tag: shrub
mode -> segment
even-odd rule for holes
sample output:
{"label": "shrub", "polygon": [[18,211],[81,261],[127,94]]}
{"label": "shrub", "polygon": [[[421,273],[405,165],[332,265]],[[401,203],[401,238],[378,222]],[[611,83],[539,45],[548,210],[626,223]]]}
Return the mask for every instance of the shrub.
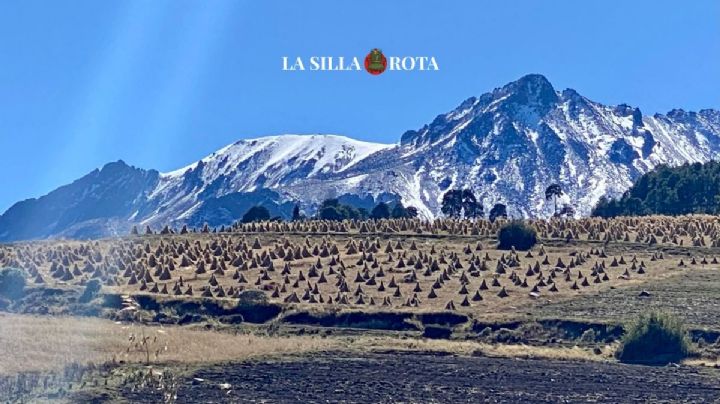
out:
{"label": "shrub", "polygon": [[597,338],[596,332],[592,328],[588,328],[590,329],[585,330],[580,337],[580,341],[587,344],[595,343]]}
{"label": "shrub", "polygon": [[492,332],[492,328],[487,326],[483,328],[478,334],[479,337],[484,338],[491,336]]}
{"label": "shrub", "polygon": [[270,219],[270,212],[266,207],[262,206],[253,206],[244,214],[241,220],[244,223],[248,223],[256,221],[264,221]]}
{"label": "shrub", "polygon": [[374,219],[386,219],[390,217],[391,216],[391,212],[389,206],[385,203],[384,202],[380,202],[373,208],[371,212],[370,217]]}
{"label": "shrub", "polygon": [[498,249],[509,249],[513,247],[519,250],[527,250],[533,247],[537,241],[537,235],[535,229],[521,221],[514,221],[502,226],[498,233],[498,241],[499,239]]}
{"label": "shrub", "polygon": [[452,334],[452,330],[451,328],[439,325],[426,325],[423,332],[423,337],[433,339],[449,339]]}
{"label": "shrub", "polygon": [[678,362],[689,354],[689,342],[685,328],[679,319],[669,314],[654,312],[642,314],[632,323],[628,327],[619,347],[616,352],[616,356],[621,362],[651,364],[666,364],[672,362]]}
{"label": "shrub", "polygon": [[91,279],[86,285],[85,289],[79,300],[82,303],[86,303],[92,300],[96,297],[98,293],[101,289],[102,283],[97,279]]}
{"label": "shrub", "polygon": [[344,219],[345,217],[342,212],[338,211],[337,207],[331,206],[327,206],[320,209],[318,215],[320,219],[326,220],[339,221]]}
{"label": "shrub", "polygon": [[320,219],[327,220],[340,221],[346,219],[363,219],[367,217],[367,211],[363,208],[356,208],[350,205],[340,203],[338,199],[328,199],[323,201],[318,210],[318,216]]}
{"label": "shrub", "polygon": [[246,290],[241,292],[238,296],[238,305],[263,305],[268,304],[268,300],[267,295],[263,292],[259,290]]}
{"label": "shrub", "polygon": [[523,340],[537,339],[541,337],[547,333],[544,328],[540,323],[532,321],[533,322],[525,322],[520,325],[514,332],[517,336]]}
{"label": "shrub", "polygon": [[501,328],[495,332],[493,338],[494,342],[504,344],[516,344],[522,342],[520,337],[517,333],[512,330],[505,328]]}
{"label": "shrub", "polygon": [[0,295],[4,296],[12,300],[18,299],[24,295],[24,290],[26,283],[25,274],[21,269],[13,268],[2,268],[0,271]]}

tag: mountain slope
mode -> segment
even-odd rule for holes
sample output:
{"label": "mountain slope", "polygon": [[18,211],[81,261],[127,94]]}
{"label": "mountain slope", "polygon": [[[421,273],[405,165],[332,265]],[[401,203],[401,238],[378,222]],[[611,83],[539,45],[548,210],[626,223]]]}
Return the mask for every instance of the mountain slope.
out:
{"label": "mountain slope", "polygon": [[511,215],[540,216],[549,214],[550,205],[544,199],[544,189],[552,182],[559,182],[580,214],[586,215],[602,195],[617,196],[629,187],[634,179],[661,163],[673,165],[717,158],[720,152],[720,120],[717,111],[707,110],[692,114],[675,109],[667,115],[643,116],[639,109],[625,105],[605,106],[583,97],[573,90],[557,91],[542,75],[530,75],[477,98],[470,98],[453,111],[439,116],[430,124],[404,134],[398,147],[382,151],[360,162],[344,174],[374,172],[372,181],[359,182],[358,187],[365,186],[372,191],[384,190],[402,195],[405,202],[417,206],[427,214],[438,214],[442,193],[451,188],[470,187],[483,199],[486,206],[501,201],[509,205]]}
{"label": "mountain slope", "polygon": [[609,200],[602,198],[593,210],[592,215],[605,217],[646,215],[719,214],[720,210],[718,203],[720,196],[720,162],[710,162],[703,164],[699,163],[687,164],[676,167],[661,166],[637,179],[633,186],[624,193],[621,198]]}
{"label": "mountain slope", "polygon": [[131,214],[146,202],[148,193],[158,185],[159,173],[154,170],[144,170],[128,166],[122,161],[106,164],[101,170],[95,170],[72,183],[61,187],[38,199],[30,199],[16,203],[0,217],[0,240],[6,241],[49,237],[63,234],[69,236],[91,237],[128,233]]}
{"label": "mountain slope", "polygon": [[249,206],[260,203],[269,207],[273,214],[286,216],[297,201],[309,212],[325,198],[342,196],[368,205],[378,200],[402,199],[404,204],[417,207],[424,218],[438,216],[443,193],[452,188],[472,188],[487,207],[497,202],[506,203],[512,216],[547,216],[552,209],[544,197],[545,187],[557,181],[579,214],[587,215],[601,196],[616,197],[631,186],[634,180],[660,164],[676,165],[717,159],[720,154],[720,112],[711,109],[693,113],[675,109],[664,115],[644,116],[639,109],[627,105],[607,106],[590,100],[571,89],[557,91],[543,75],[528,75],[488,93],[465,100],[458,107],[418,129],[405,132],[396,145],[369,143],[332,135],[287,135],[241,140],[179,170],[162,174],[129,167],[121,162],[113,163],[43,197],[18,203],[0,217],[0,240],[43,237],[112,234],[133,225],[227,224],[238,219]]}
{"label": "mountain slope", "polygon": [[[326,135],[284,135],[238,141],[182,169],[160,175],[159,183],[150,195],[150,202],[138,216],[146,224],[169,223],[190,220],[206,200],[234,193],[245,193],[267,188],[281,191],[312,180],[323,180],[346,170],[373,153],[392,146],[353,140],[344,136]],[[302,195],[297,195],[297,200],[303,200]]]}

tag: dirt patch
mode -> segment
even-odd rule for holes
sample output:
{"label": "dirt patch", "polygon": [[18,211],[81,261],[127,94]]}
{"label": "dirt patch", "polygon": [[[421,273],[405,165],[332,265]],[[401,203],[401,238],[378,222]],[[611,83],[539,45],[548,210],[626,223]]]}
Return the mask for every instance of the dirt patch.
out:
{"label": "dirt patch", "polygon": [[[277,361],[264,361],[229,364],[203,369],[181,381],[177,394],[181,402],[459,402],[546,402],[550,403],[588,401],[606,403],[631,402],[715,402],[720,399],[720,372],[687,367],[646,367],[593,362],[562,362],[542,360],[525,360],[479,357],[438,356],[433,354],[348,354],[337,353]],[[152,402],[158,399],[156,391],[120,391],[124,399],[134,402]]]}
{"label": "dirt patch", "polygon": [[264,323],[277,317],[283,309],[280,305],[264,302],[250,302],[242,300],[234,301],[198,298],[190,299],[185,298],[181,299],[166,298],[152,295],[136,295],[132,297],[141,309],[151,311],[156,313],[163,312],[180,319],[192,316],[202,319],[209,318],[215,318],[223,322],[236,323],[238,319],[252,323]]}
{"label": "dirt patch", "polygon": [[429,313],[421,313],[417,315],[417,319],[424,325],[444,325],[449,327],[453,327],[467,322],[469,321],[469,317],[467,315],[450,312],[431,312]]}
{"label": "dirt patch", "polygon": [[327,327],[354,328],[401,331],[415,331],[419,330],[418,325],[409,321],[413,318],[413,313],[387,312],[362,312],[358,311],[346,312],[304,312],[289,313],[282,318],[283,323],[293,324],[310,325]]}

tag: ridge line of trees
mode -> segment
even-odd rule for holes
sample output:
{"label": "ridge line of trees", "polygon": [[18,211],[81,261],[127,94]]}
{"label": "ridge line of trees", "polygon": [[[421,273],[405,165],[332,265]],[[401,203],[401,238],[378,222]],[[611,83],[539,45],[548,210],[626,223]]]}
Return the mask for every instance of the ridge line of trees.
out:
{"label": "ridge line of trees", "polygon": [[[418,211],[416,207],[410,206],[405,207],[400,201],[392,204],[380,202],[370,211],[364,208],[341,203],[337,198],[323,200],[314,218],[324,220],[367,219],[414,218],[418,216]],[[441,203],[441,211],[446,217],[476,219],[485,217],[485,210],[482,203],[475,195],[471,189],[449,189],[443,196]],[[558,211],[557,200],[565,194],[559,184],[551,184],[545,191],[546,200],[553,200],[553,216],[558,217],[565,216],[569,217],[575,215],[575,211],[570,204],[564,204]],[[251,208],[243,217],[241,221],[245,223],[254,221],[271,220],[269,211],[264,207],[258,205]],[[507,205],[498,202],[494,204],[488,213],[488,219],[492,222],[500,218],[508,218]],[[301,214],[299,205],[294,206],[291,221],[304,220],[305,216]]]}
{"label": "ridge line of trees", "polygon": [[318,209],[316,218],[326,220],[363,219],[414,218],[418,216],[418,209],[412,206],[405,207],[401,202],[397,202],[392,205],[384,202],[380,202],[369,212],[364,208],[357,208],[351,205],[341,203],[335,198],[324,200]]}
{"label": "ridge line of trees", "polygon": [[591,212],[591,216],[602,217],[606,218],[620,216],[638,216],[658,214],[663,215],[706,214],[720,214],[720,162],[711,161],[706,163],[688,163],[675,167],[661,165],[637,179],[631,188],[624,192],[622,196],[616,199],[602,197]]}
{"label": "ridge line of trees", "polygon": [[[441,207],[441,212],[448,217],[455,218],[470,218],[472,219],[484,217],[484,208],[481,201],[478,200],[470,189],[454,189],[446,192],[443,196]],[[553,200],[553,217],[571,217],[575,215],[575,210],[570,204],[564,203],[558,210],[558,199],[565,195],[559,184],[554,183],[546,188],[545,193],[546,200]],[[489,212],[488,218],[491,222],[501,217],[508,218],[507,207],[504,203],[496,203]]]}

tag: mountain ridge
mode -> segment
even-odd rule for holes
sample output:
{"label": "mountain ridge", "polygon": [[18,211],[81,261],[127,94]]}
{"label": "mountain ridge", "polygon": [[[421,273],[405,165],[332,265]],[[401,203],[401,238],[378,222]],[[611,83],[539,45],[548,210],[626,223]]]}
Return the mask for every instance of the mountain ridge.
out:
{"label": "mountain ridge", "polygon": [[[588,99],[572,89],[557,91],[543,75],[531,74],[481,95],[467,98],[453,110],[436,116],[429,124],[403,133],[395,144],[364,142],[337,135],[280,135],[240,140],[180,169],[164,173],[131,167],[121,161],[112,163],[42,197],[16,203],[0,217],[0,240],[62,236],[75,237],[119,234],[131,225],[198,224],[200,220],[220,224],[238,219],[238,213],[250,202],[267,204],[276,215],[287,216],[289,207],[298,202],[309,212],[323,199],[345,195],[382,200],[401,199],[405,205],[414,205],[425,218],[438,216],[442,194],[452,188],[472,188],[487,207],[497,202],[508,204],[510,215],[536,217],[550,214],[543,192],[549,183],[559,182],[580,215],[586,215],[601,196],[619,196],[637,178],[660,164],[677,165],[687,162],[703,162],[720,157],[720,111],[706,108],[697,112],[674,109],[665,114],[643,115],[639,108],[623,104],[609,106]],[[20,226],[23,215],[35,215],[39,218]]]}

